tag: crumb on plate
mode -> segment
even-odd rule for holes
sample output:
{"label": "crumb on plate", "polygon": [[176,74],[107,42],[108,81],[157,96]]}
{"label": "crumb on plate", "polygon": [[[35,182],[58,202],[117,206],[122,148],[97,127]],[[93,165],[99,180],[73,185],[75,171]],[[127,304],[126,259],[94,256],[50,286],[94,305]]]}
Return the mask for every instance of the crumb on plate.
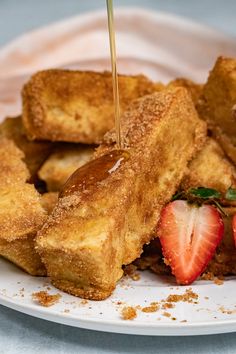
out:
{"label": "crumb on plate", "polygon": [[184,301],[182,302],[194,303],[192,302],[197,303],[196,301],[194,302],[193,300],[198,300],[198,295],[192,291],[192,288],[190,288],[186,290],[184,294],[171,294],[167,297],[166,302],[168,303]]}
{"label": "crumb on plate", "polygon": [[215,277],[214,280],[214,284],[219,285],[223,285],[224,284],[224,280],[218,277]]}
{"label": "crumb on plate", "polygon": [[137,312],[135,308],[130,306],[128,306],[123,308],[121,313],[122,319],[127,320],[132,320],[137,317]]}
{"label": "crumb on plate", "polygon": [[41,305],[47,307],[51,306],[57,303],[61,297],[61,295],[60,294],[56,294],[52,295],[50,294],[46,291],[40,291],[32,294],[32,299],[37,302]]}
{"label": "crumb on plate", "polygon": [[169,318],[170,316],[171,318],[171,314],[167,312],[163,312],[162,315]]}
{"label": "crumb on plate", "polygon": [[142,312],[144,312],[149,313],[158,311],[160,307],[157,303],[151,303],[150,306],[144,307],[142,308]]}

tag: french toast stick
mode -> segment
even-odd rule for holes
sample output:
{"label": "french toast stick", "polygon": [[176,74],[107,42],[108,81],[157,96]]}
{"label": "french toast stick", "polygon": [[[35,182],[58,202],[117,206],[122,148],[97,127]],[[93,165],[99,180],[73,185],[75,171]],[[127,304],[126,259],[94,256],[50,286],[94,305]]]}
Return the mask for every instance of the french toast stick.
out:
{"label": "french toast stick", "polygon": [[46,213],[41,205],[40,196],[33,186],[25,181],[29,178],[29,172],[25,164],[22,160],[24,156],[21,150],[19,150],[13,142],[5,138],[0,138],[0,228],[0,255],[6,258],[27,272],[33,275],[45,275],[46,271],[41,261],[39,256],[34,250],[36,232],[42,225],[46,218]]}
{"label": "french toast stick", "polygon": [[235,125],[236,117],[236,59],[234,58],[219,57],[210,73],[206,84],[204,85],[202,94],[198,102],[197,107],[200,117],[207,121],[209,128],[212,132],[214,137],[218,140],[225,152],[236,165],[236,123]]}
{"label": "french toast stick", "polygon": [[207,138],[207,140],[203,147],[189,164],[188,170],[181,183],[181,190],[187,190],[193,187],[202,187],[211,188],[215,189],[220,192],[224,195],[230,187],[236,188],[236,169],[234,165],[227,159],[224,152],[218,142],[212,138]]}
{"label": "french toast stick", "polygon": [[[112,80],[111,73],[107,72],[102,73],[94,72],[87,72],[63,70],[45,70],[34,75],[24,87],[22,95],[23,101],[23,120],[25,128],[30,139],[87,143],[87,144],[100,143],[105,133],[114,126],[114,115],[112,85]],[[132,100],[163,88],[161,84],[155,84],[142,75],[136,76],[129,76],[119,75],[120,108],[122,112]]]}
{"label": "french toast stick", "polygon": [[101,300],[107,298],[112,292],[123,273],[122,266],[130,263],[140,256],[144,244],[149,243],[153,236],[162,207],[169,201],[179,186],[189,161],[205,141],[206,133],[206,123],[199,119],[187,90],[182,87],[146,96],[133,102],[121,118],[122,134],[125,150],[121,151],[116,150],[114,130],[110,132],[105,136],[103,145],[98,148],[95,159],[79,169],[70,177],[60,195],[58,204],[37,236],[37,249],[42,258],[52,282],[56,287],[74,295],[95,300]]}
{"label": "french toast stick", "polygon": [[62,187],[65,182],[75,170],[83,165],[89,161],[92,157],[94,153],[95,146],[78,144],[63,144],[55,149],[43,164],[38,172],[38,175],[41,180],[45,181],[48,191],[59,191]]}
{"label": "french toast stick", "polygon": [[22,122],[21,116],[13,118],[6,118],[0,125],[0,136],[13,140],[16,145],[19,149],[23,151],[24,155],[24,160],[30,172],[30,175],[33,176],[36,174],[39,168],[49,155],[52,150],[52,143],[50,142],[34,141],[30,141],[27,139],[25,131]]}

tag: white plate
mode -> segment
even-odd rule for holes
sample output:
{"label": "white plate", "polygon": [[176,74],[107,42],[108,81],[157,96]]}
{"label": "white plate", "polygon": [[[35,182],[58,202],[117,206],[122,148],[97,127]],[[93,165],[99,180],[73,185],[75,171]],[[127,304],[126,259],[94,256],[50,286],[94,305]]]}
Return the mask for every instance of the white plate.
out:
{"label": "white plate", "polygon": [[[109,332],[145,335],[196,335],[232,332],[236,331],[236,307],[235,303],[236,293],[236,278],[228,278],[221,286],[207,281],[200,281],[191,286],[193,292],[199,296],[197,303],[178,302],[173,309],[162,309],[152,313],[147,313],[137,310],[137,317],[133,320],[123,320],[120,314],[123,306],[147,306],[152,302],[158,302],[165,299],[171,294],[182,294],[191,287],[179,287],[175,285],[174,281],[171,277],[167,278],[159,277],[147,271],[141,273],[141,279],[135,282],[129,278],[122,279],[114,293],[109,299],[100,302],[88,301],[85,305],[82,300],[59,291],[51,286],[48,279],[29,276],[5,260],[0,260],[0,304],[27,314],[43,319],[76,327]],[[32,293],[44,290],[51,294],[61,293],[60,301],[51,307],[44,307],[32,301]],[[171,317],[164,317],[163,312],[171,313]]]}
{"label": "white plate", "polygon": [[[147,306],[151,303],[165,299],[171,294],[182,294],[190,287],[176,287],[172,278],[162,278],[148,272],[143,272],[139,281],[124,279],[119,283],[113,295],[105,301],[99,302],[89,301],[86,305],[79,299],[59,291],[51,286],[48,279],[31,277],[4,260],[0,260],[0,304],[27,314],[40,318],[77,327],[110,332],[146,335],[195,335],[231,332],[236,331],[236,279],[230,278],[220,286],[210,282],[197,282],[191,287],[199,297],[198,303],[177,302],[175,308],[151,313],[138,312],[137,318],[132,321],[124,321],[119,314],[124,306]],[[153,79],[162,79],[167,81],[174,76],[186,76],[201,81],[205,80],[208,70],[218,54],[236,55],[236,42],[215,31],[171,15],[149,12],[142,9],[124,9],[116,12],[117,38],[121,69],[126,73],[145,73]],[[10,71],[2,70],[0,85],[0,118],[20,112],[19,90],[31,70],[39,70],[48,65],[61,65],[76,62],[74,67],[85,68],[94,68],[95,61],[98,69],[103,69],[110,63],[106,60],[108,51],[106,14],[98,12],[91,15],[85,15],[37,31],[19,38],[0,51],[0,61],[2,66],[7,63]],[[66,54],[67,59],[68,50],[62,47],[52,46],[60,51],[60,56],[58,53],[47,56],[48,52],[42,52],[41,48],[42,42],[48,47],[47,41],[55,43],[55,38],[60,37],[61,33],[71,35],[73,40],[70,47],[74,56],[65,61],[62,53]],[[50,286],[49,294],[61,293],[62,297],[58,303],[48,309],[32,302],[32,293],[46,289]],[[29,70],[29,60],[22,60],[35,54],[35,60]],[[90,50],[84,50],[84,43],[90,43]],[[165,311],[171,314],[170,318],[163,315]],[[83,37],[83,33],[90,38],[90,42]],[[107,44],[98,48],[97,43]],[[91,34],[88,30],[90,23],[92,29]],[[100,62],[97,58],[99,48]]]}

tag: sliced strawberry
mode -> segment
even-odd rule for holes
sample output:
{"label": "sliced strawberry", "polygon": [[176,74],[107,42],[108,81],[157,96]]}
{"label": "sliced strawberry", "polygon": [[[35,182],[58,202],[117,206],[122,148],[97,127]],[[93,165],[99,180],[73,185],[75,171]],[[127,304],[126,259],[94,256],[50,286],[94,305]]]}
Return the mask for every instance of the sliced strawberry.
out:
{"label": "sliced strawberry", "polygon": [[235,247],[236,247],[236,214],[235,214],[232,219],[232,223],[233,235]]}
{"label": "sliced strawberry", "polygon": [[170,266],[179,284],[191,284],[205,269],[215,252],[216,248],[222,239],[224,228],[223,222],[220,214],[216,208],[210,205],[203,205],[199,207],[182,200],[177,200],[168,204],[162,211],[157,233],[160,238],[163,254],[167,262]]}

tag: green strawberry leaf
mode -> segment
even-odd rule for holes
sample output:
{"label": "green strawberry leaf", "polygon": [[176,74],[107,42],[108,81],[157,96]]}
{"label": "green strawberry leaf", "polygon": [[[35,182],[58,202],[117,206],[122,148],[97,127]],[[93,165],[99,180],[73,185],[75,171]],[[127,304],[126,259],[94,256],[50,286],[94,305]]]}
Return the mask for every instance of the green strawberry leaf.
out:
{"label": "green strawberry leaf", "polygon": [[[179,199],[187,200],[190,203],[198,203],[198,205],[201,205],[206,203],[209,204],[214,204],[223,216],[228,216],[224,209],[220,204],[220,201],[219,201],[222,197],[221,193],[215,189],[202,187],[198,187],[196,188],[190,188],[187,192],[183,191],[176,192],[176,194],[172,197],[172,201]],[[232,198],[229,200],[236,200],[236,189],[229,188],[226,194],[226,198]]]}
{"label": "green strawberry leaf", "polygon": [[227,191],[225,195],[225,198],[228,200],[236,200],[236,189],[230,187]]}
{"label": "green strawberry leaf", "polygon": [[187,192],[191,195],[202,199],[220,199],[221,197],[221,193],[216,190],[211,188],[199,187],[197,188],[192,188]]}

